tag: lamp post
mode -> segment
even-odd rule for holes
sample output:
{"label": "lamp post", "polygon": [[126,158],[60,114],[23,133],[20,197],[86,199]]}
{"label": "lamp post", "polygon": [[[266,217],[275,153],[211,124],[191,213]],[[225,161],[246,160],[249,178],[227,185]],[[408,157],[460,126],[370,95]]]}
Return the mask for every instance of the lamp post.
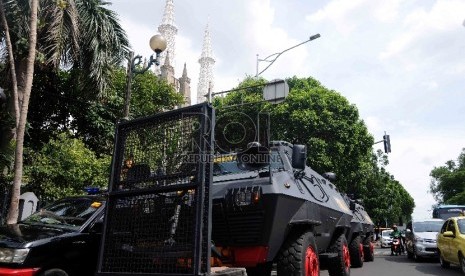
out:
{"label": "lamp post", "polygon": [[148,63],[146,67],[142,68],[137,67],[142,61],[142,56],[138,55],[134,57],[134,52],[131,50],[130,55],[128,62],[127,83],[125,98],[123,116],[124,121],[129,119],[129,114],[131,94],[131,89],[132,79],[134,74],[140,74],[146,72],[154,63],[157,67],[160,63],[159,60],[160,54],[167,48],[167,43],[165,38],[159,34],[158,34],[151,37],[149,43],[150,47],[155,53],[155,58],[151,55]]}
{"label": "lamp post", "polygon": [[[311,37],[307,40],[303,42],[284,50],[281,52],[275,53],[269,56],[264,59],[259,59],[258,56],[259,56],[257,53],[256,68],[256,73],[255,77],[257,77],[270,67],[277,59],[277,58],[285,52],[311,41],[320,37],[320,34],[316,34],[311,36],[309,36]],[[260,72],[258,72],[259,62],[263,62],[261,61],[267,62],[270,64],[264,69]]]}

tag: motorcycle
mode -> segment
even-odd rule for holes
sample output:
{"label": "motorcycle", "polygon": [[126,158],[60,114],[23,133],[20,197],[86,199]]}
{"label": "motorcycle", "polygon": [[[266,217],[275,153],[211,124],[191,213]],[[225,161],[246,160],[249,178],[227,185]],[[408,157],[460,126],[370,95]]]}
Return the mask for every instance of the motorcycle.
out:
{"label": "motorcycle", "polygon": [[393,253],[397,256],[397,255],[401,255],[402,251],[402,246],[399,237],[395,237],[392,242],[391,245],[391,249]]}

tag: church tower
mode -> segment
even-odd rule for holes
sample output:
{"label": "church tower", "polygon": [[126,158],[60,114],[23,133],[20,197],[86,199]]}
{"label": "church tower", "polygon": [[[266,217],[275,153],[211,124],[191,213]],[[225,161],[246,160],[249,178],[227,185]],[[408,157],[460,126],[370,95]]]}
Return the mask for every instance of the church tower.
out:
{"label": "church tower", "polygon": [[161,53],[160,60],[161,65],[158,72],[161,78],[165,80],[175,88],[175,90],[183,96],[184,102],[181,106],[186,106],[191,105],[191,95],[190,79],[187,75],[186,63],[184,66],[184,70],[181,78],[176,78],[175,71],[175,40],[178,30],[174,22],[174,0],[166,0],[165,8],[162,21],[158,28],[159,33],[167,40],[167,49]]}
{"label": "church tower", "polygon": [[167,43],[167,49],[161,53],[160,60],[160,64],[165,64],[165,59],[168,55],[172,66],[175,67],[175,37],[178,31],[177,27],[175,26],[174,9],[174,0],[167,0],[165,6],[164,14],[163,15],[162,22],[158,28],[159,33],[166,39]]}
{"label": "church tower", "polygon": [[183,77],[179,78],[179,85],[180,87],[179,92],[183,95],[184,101],[184,105],[183,103],[182,107],[189,106],[193,103],[191,103],[191,98],[190,79],[187,75],[187,72],[186,63],[184,63],[184,67],[182,76]]}
{"label": "church tower", "polygon": [[168,83],[174,85],[176,88],[176,84],[174,68],[171,64],[170,61],[170,55],[167,51],[166,56],[164,62],[164,64],[160,66],[161,72],[161,78],[165,79]]}
{"label": "church tower", "polygon": [[200,66],[200,71],[197,92],[197,103],[201,103],[206,101],[207,99],[205,95],[208,94],[209,89],[213,89],[213,66],[215,61],[212,55],[212,51],[210,33],[208,24],[207,24],[204,35],[203,47],[201,56],[199,60]]}

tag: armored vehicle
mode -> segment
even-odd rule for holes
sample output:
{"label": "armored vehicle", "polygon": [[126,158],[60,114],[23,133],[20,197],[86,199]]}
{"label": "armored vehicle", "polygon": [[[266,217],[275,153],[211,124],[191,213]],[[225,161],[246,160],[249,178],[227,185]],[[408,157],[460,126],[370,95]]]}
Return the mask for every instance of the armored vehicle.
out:
{"label": "armored vehicle", "polygon": [[306,147],[302,145],[295,145],[282,141],[273,141],[267,148],[254,144],[243,152],[233,155],[216,158],[213,171],[214,175],[211,191],[213,204],[212,211],[212,240],[220,253],[222,265],[246,267],[248,276],[259,275],[270,275],[273,262],[277,264],[277,275],[319,275],[319,262],[323,262],[328,269],[330,275],[350,275],[350,259],[348,242],[353,214],[343,197],[334,185],[306,165]]}
{"label": "armored vehicle", "polygon": [[242,151],[227,154],[215,155],[213,139],[215,126],[215,110],[206,103],[121,123],[117,126],[116,139],[102,241],[97,270],[99,276],[133,273],[140,275],[209,275],[211,266],[245,267],[249,276],[271,274],[272,264],[276,263],[278,275],[319,275],[320,263],[327,267],[331,276],[350,276],[350,258],[348,241],[353,214],[337,187],[306,165],[306,147],[281,141],[270,142],[263,146],[258,143],[252,143]]}
{"label": "armored vehicle", "polygon": [[343,196],[353,213],[353,217],[351,223],[351,227],[350,231],[348,235],[349,239],[349,249],[352,267],[362,267],[364,262],[370,262],[374,260],[374,248],[373,244],[374,224],[362,205],[356,200],[352,199],[347,195],[343,193]]}

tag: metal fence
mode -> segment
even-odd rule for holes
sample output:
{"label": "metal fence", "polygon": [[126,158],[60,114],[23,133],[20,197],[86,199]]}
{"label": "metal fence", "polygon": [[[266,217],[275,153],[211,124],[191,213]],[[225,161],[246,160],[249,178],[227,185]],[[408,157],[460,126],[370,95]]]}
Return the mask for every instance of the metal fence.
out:
{"label": "metal fence", "polygon": [[209,275],[211,224],[210,226],[211,201],[209,192],[212,179],[212,155],[214,111],[207,103],[193,106],[159,114],[149,117],[119,124],[117,128],[115,150],[113,160],[104,230],[97,275],[163,275]]}

